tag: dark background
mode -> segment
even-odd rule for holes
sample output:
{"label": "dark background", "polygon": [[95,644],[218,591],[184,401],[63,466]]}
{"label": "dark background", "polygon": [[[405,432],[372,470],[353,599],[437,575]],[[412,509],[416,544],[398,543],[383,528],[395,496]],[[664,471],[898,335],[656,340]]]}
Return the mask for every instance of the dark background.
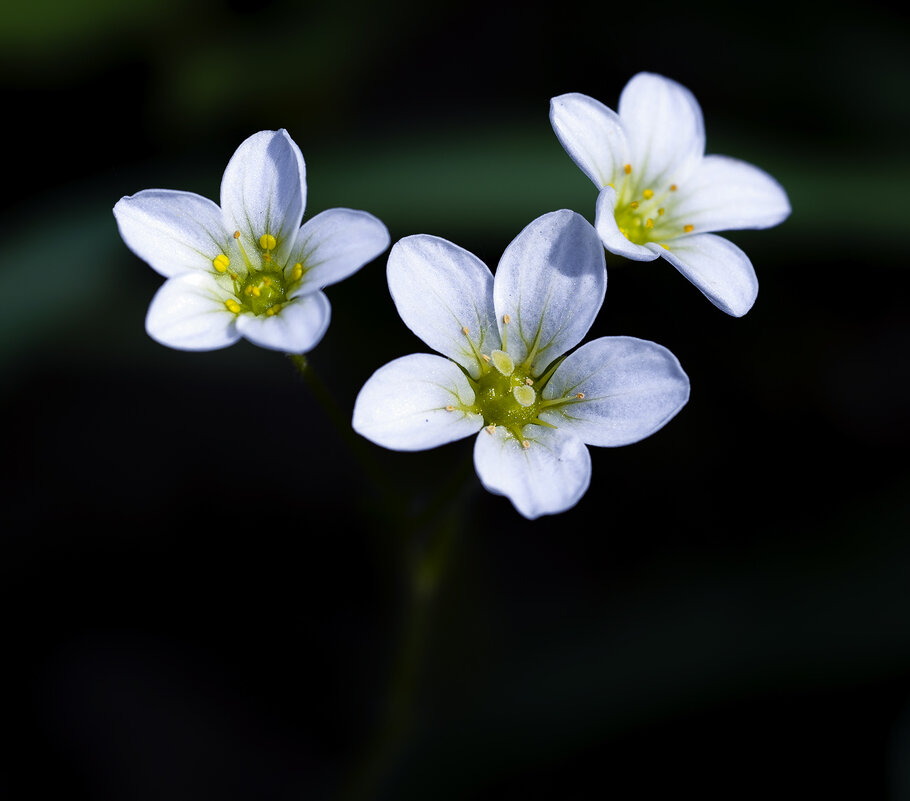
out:
{"label": "dark background", "polygon": [[[910,523],[907,212],[908,20],[876,2],[825,5],[812,13],[793,3],[529,5],[225,2],[34,0],[0,10],[0,98],[5,115],[0,376],[4,728],[0,796],[82,799],[315,799],[658,798],[692,793],[704,798],[910,799]],[[222,171],[237,144],[259,129],[286,127],[308,164],[308,216],[335,205],[367,209],[387,222],[393,241],[415,232],[446,236],[495,266],[506,244],[536,215],[570,207],[593,221],[596,190],[563,152],[546,118],[551,95],[582,91],[615,108],[622,86],[638,70],[658,71],[692,88],[705,113],[708,152],[741,157],[771,172],[789,190],[793,216],[777,229],[729,234],[753,259],[762,288],[753,311],[739,320],[721,314],[665,262],[633,263],[608,254],[608,298],[590,336],[630,334],[664,344],[677,355],[693,382],[690,404],[661,432],[634,447],[593,450],[593,485],[573,511],[529,523],[476,482],[469,440],[415,455],[350,444],[284,356],[241,343],[222,352],[192,354],[165,349],[144,335],[144,311],[162,279],[121,244],[110,209],[120,196],[153,187],[193,190],[217,200]],[[383,257],[329,291],[334,321],[310,360],[347,421],[362,382],[385,361],[426,347],[406,330],[387,295]],[[439,581],[422,595],[409,592],[415,559]],[[423,558],[439,542],[450,545],[444,559]],[[364,470],[364,453],[393,490]]]}

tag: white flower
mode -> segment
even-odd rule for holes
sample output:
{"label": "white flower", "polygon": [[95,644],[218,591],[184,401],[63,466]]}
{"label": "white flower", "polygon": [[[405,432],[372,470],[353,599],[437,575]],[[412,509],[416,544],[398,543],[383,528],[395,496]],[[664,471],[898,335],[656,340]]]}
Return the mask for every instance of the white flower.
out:
{"label": "white flower", "polygon": [[591,97],[573,92],[551,99],[550,119],[556,135],[570,156],[600,190],[596,205],[596,228],[606,249],[634,260],[652,260],[661,255],[702,291],[720,310],[740,317],[752,307],[759,287],[752,263],[741,249],[710,231],[770,227],[783,221],[791,213],[788,198],[781,185],[765,172],[745,162],[717,155],[704,156],[705,137],[701,109],[691,92],[679,84],[656,74],[638,73],[621,92],[618,114]]}
{"label": "white flower", "polygon": [[301,226],[306,200],[305,164],[299,149],[285,130],[259,132],[242,143],[226,167],[221,186],[221,206],[192,192],[151,189],[121,199],[113,209],[124,243],[167,280],[153,298],[145,321],[148,335],[166,346],[186,350],[208,350],[229,346],[242,337],[262,347],[293,353],[306,353],[320,341],[330,322],[330,304],[321,289],[354,273],[389,247],[389,233],[381,221],[366,212],[340,208],[324,211]]}
{"label": "white flower", "polygon": [[578,214],[565,210],[543,215],[525,228],[506,249],[494,278],[487,266],[472,254],[443,239],[425,235],[409,236],[395,244],[388,258],[389,289],[404,323],[441,355],[415,354],[400,358],[379,369],[365,384],[354,403],[353,426],[358,433],[383,447],[406,451],[427,449],[477,433],[473,460],[480,480],[489,491],[507,496],[521,514],[528,518],[565,511],[576,504],[589,486],[592,461],[585,445],[616,446],[635,442],[660,429],[688,400],[689,381],[673,354],[657,344],[625,336],[595,339],[565,357],[586,335],[604,300],[606,285],[604,250],[593,227]]}

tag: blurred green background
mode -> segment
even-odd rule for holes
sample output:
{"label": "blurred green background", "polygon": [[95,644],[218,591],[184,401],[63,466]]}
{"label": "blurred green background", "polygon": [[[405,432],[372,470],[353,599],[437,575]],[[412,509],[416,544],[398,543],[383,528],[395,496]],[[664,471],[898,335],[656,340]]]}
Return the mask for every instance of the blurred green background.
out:
{"label": "blurred green background", "polygon": [[[6,161],[1,241],[0,396],[4,426],[0,491],[6,727],[0,796],[82,799],[322,799],[653,798],[686,792],[703,797],[910,799],[910,518],[907,222],[901,191],[910,184],[908,17],[877,2],[830,4],[813,13],[794,3],[580,4],[208,2],[33,0],[0,8],[0,69]],[[593,450],[593,486],[572,512],[530,523],[477,485],[468,440],[416,455],[363,448],[404,500],[405,518],[389,518],[383,493],[284,357],[241,343],[222,352],[193,354],[164,349],[144,335],[144,312],[161,279],[122,245],[110,209],[121,196],[152,187],[192,190],[217,200],[222,171],[237,144],[259,129],[286,127],[308,161],[308,216],[334,206],[360,207],[384,219],[393,237],[431,233],[465,246],[494,268],[505,246],[534,216],[569,207],[593,221],[595,189],[564,153],[546,119],[550,96],[580,90],[615,108],[623,84],[639,70],[657,71],[688,85],[703,106],[709,152],[741,157],[771,172],[790,192],[793,216],[775,230],[729,234],[752,258],[762,287],[755,308],[742,320],[723,316],[666,263],[633,263],[608,255],[608,297],[591,336],[626,334],[660,342],[676,353],[693,382],[690,404],[661,432],[634,447]],[[346,417],[366,377],[389,359],[426,348],[401,324],[385,288],[384,256],[329,292],[334,323],[310,359]],[[414,608],[408,588],[410,564],[438,536],[451,545],[437,590]],[[450,504],[422,518],[439,487],[466,476]]]}

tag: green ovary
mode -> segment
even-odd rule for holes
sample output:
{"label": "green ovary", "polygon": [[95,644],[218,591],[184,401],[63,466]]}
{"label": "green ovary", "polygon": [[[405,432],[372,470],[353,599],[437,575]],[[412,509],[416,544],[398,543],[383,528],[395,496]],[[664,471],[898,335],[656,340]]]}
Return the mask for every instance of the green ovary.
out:
{"label": "green ovary", "polygon": [[527,376],[518,371],[514,371],[509,375],[503,375],[498,369],[491,369],[475,381],[475,410],[483,416],[486,425],[503,426],[518,439],[521,439],[521,430],[526,424],[537,421],[540,406],[540,397],[526,381]]}
{"label": "green ovary", "polygon": [[270,316],[280,309],[286,298],[287,291],[283,274],[280,270],[252,270],[245,276],[240,277],[234,281],[236,295],[240,305],[243,309],[257,315],[263,314]]}

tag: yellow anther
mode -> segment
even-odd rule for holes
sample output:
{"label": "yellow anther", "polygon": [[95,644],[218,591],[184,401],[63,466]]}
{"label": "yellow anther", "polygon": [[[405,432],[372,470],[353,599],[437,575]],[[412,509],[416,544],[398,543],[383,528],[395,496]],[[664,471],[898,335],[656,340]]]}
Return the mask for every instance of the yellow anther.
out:
{"label": "yellow anther", "polygon": [[248,296],[252,295],[253,289],[252,285],[248,285],[244,288],[244,293]]}
{"label": "yellow anther", "polygon": [[299,280],[302,276],[303,272],[303,267],[301,263],[296,263],[292,269],[291,274],[291,280],[295,281]]}
{"label": "yellow anther", "polygon": [[261,284],[267,287],[270,287],[272,283],[272,279],[270,277],[266,276],[262,278]]}
{"label": "yellow anther", "polygon": [[268,262],[272,262],[272,257],[270,253],[266,252],[263,256],[264,261]]}
{"label": "yellow anther", "polygon": [[647,189],[643,191],[643,195],[644,199],[650,199],[654,196],[654,192],[650,189]]}
{"label": "yellow anther", "polygon": [[627,175],[631,174],[632,170],[632,166],[630,164],[626,164],[624,167],[624,171],[626,175]]}
{"label": "yellow anther", "polygon": [[653,228],[654,226],[654,222],[652,218],[647,218],[646,223],[646,227],[649,228]]}
{"label": "yellow anther", "polygon": [[670,250],[668,246],[666,244],[662,243],[660,243],[660,246],[669,251]]}
{"label": "yellow anther", "polygon": [[282,309],[281,304],[274,304],[268,308],[265,312],[267,316],[272,316],[278,313]]}
{"label": "yellow anther", "polygon": [[583,399],[585,398],[585,394],[582,392],[578,392],[575,397],[578,399]]}
{"label": "yellow anther", "polygon": [[233,235],[234,240],[235,239],[239,239],[241,234],[239,230],[236,230]]}
{"label": "yellow anther", "polygon": [[503,323],[507,325],[511,322],[511,318],[509,314],[504,314],[503,317]]}
{"label": "yellow anther", "polygon": [[530,442],[527,440],[523,440],[521,444],[522,448],[526,450],[530,448]]}
{"label": "yellow anther", "polygon": [[257,297],[261,297],[261,292],[258,286],[253,286],[251,290],[253,295]]}
{"label": "yellow anther", "polygon": [[694,229],[694,225],[690,224],[688,224],[684,226],[684,231],[687,233],[692,232]]}
{"label": "yellow anther", "polygon": [[489,362],[491,361],[491,357],[490,356],[486,354],[482,354],[481,356],[482,358],[485,362]]}
{"label": "yellow anther", "polygon": [[261,248],[268,251],[273,249],[277,246],[277,242],[274,236],[270,234],[265,234],[260,237],[259,242]]}
{"label": "yellow anther", "polygon": [[671,184],[670,189],[670,191],[677,191],[677,185],[675,184]]}
{"label": "yellow anther", "polygon": [[447,405],[445,408],[445,410],[449,412],[453,412],[454,410],[454,406],[452,405]]}
{"label": "yellow anther", "polygon": [[465,327],[462,327],[462,331],[465,335],[469,335],[469,329],[467,326],[463,326]]}
{"label": "yellow anther", "polygon": [[493,435],[495,432],[495,425],[490,424],[492,425],[489,425],[484,429],[488,434]]}
{"label": "yellow anther", "polygon": [[234,281],[238,280],[239,276],[237,273],[231,272],[229,274],[230,278]]}
{"label": "yellow anther", "polygon": [[534,382],[533,381],[530,377],[527,377],[525,380],[525,384],[529,386],[532,386]]}
{"label": "yellow anther", "polygon": [[216,256],[213,260],[213,265],[216,271],[222,273],[226,271],[230,263],[229,258],[223,253]]}
{"label": "yellow anther", "polygon": [[224,302],[226,307],[231,312],[235,314],[239,313],[242,307],[233,299],[229,299]]}
{"label": "yellow anther", "polygon": [[633,201],[629,204],[631,208],[636,209],[639,207],[639,203],[637,201]]}
{"label": "yellow anther", "polygon": [[658,215],[662,215],[665,213],[665,209],[663,208],[659,208],[658,211]]}

